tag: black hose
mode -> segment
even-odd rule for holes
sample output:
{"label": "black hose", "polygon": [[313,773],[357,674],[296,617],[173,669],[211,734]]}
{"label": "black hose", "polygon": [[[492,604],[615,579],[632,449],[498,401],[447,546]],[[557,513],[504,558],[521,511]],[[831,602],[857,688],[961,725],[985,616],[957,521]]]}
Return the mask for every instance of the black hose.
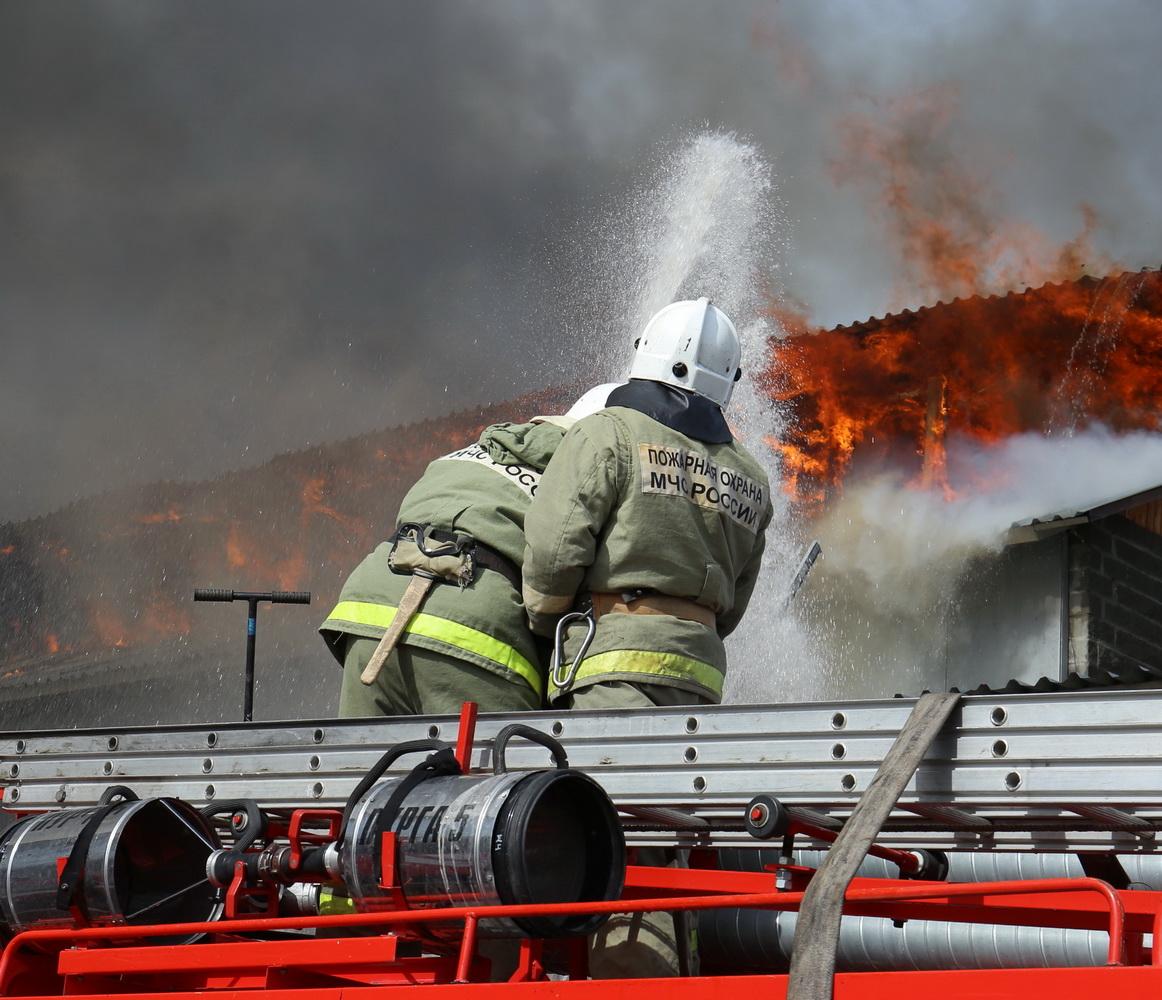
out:
{"label": "black hose", "polygon": [[514,723],[503,728],[496,736],[493,749],[493,774],[504,774],[507,770],[505,756],[508,743],[513,736],[519,736],[549,749],[557,769],[568,768],[568,758],[561,743],[549,735],[524,724]]}
{"label": "black hose", "polygon": [[240,836],[238,836],[233,845],[233,851],[244,852],[265,832],[267,824],[266,818],[256,801],[252,799],[220,800],[204,807],[200,810],[201,816],[211,819],[216,816],[238,812],[243,812],[247,818],[247,822]]}
{"label": "black hose", "polygon": [[390,748],[366,774],[351,793],[345,805],[341,823],[336,840],[342,842],[351,815],[357,803],[363,796],[383,775],[392,764],[401,757],[409,753],[450,749],[450,745],[443,741],[432,739],[420,739],[401,743]]}
{"label": "black hose", "polygon": [[119,798],[125,801],[138,801],[139,797],[133,790],[126,786],[122,785],[114,785],[106,788],[102,793],[97,802],[97,806],[104,806],[112,803],[115,799]]}

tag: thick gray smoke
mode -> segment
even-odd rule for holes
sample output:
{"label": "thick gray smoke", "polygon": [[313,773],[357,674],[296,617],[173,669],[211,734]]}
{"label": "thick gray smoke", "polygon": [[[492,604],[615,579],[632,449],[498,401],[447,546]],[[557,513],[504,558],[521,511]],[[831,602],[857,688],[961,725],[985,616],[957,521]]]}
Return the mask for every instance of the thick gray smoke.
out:
{"label": "thick gray smoke", "polygon": [[913,119],[901,149],[921,165],[906,176],[964,180],[971,196],[954,206],[975,232],[996,217],[1023,220],[1054,241],[1078,235],[1082,202],[1094,206],[1096,247],[1130,265],[1157,263],[1159,105],[1146,99],[1162,37],[1162,19],[1152,3],[820,3],[516,0],[455,4],[94,2],[64,5],[5,2],[0,18],[0,521],[37,514],[83,494],[161,477],[197,478],[329,439],[586,374],[591,335],[630,325],[601,290],[592,235],[689,130],[703,126],[745,134],[774,161],[795,233],[783,287],[822,323],[844,322],[929,297],[928,284],[901,282],[909,242],[881,211],[895,168],[844,144],[853,119],[892,124],[915,92],[950,94],[942,117]]}

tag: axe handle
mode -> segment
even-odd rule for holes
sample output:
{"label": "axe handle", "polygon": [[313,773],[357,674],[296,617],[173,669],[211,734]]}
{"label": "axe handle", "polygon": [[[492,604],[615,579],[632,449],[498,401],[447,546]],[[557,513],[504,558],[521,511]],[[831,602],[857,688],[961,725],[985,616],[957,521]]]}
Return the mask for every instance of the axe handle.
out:
{"label": "axe handle", "polygon": [[380,640],[361,675],[361,682],[366,686],[374,683],[385,661],[394,649],[406,628],[422,604],[424,599],[435,581],[433,577],[414,573],[396,611],[396,615]]}

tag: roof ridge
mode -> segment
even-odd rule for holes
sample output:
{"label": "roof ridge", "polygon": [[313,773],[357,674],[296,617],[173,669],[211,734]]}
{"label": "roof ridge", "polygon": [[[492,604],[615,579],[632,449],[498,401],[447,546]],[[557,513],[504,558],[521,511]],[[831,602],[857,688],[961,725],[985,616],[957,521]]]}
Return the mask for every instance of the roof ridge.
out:
{"label": "roof ridge", "polygon": [[1162,266],[1156,267],[1142,267],[1136,270],[1125,270],[1100,276],[1089,274],[1084,274],[1074,279],[1044,282],[1036,286],[1026,285],[1023,289],[1011,288],[1004,292],[980,293],[968,296],[956,296],[948,301],[939,298],[935,303],[923,305],[913,308],[907,307],[878,316],[870,316],[865,320],[857,320],[827,328],[816,328],[811,332],[860,332],[876,328],[895,321],[914,318],[941,309],[977,302],[991,302],[1074,285],[1092,285],[1121,280],[1129,276],[1147,273],[1162,274]]}

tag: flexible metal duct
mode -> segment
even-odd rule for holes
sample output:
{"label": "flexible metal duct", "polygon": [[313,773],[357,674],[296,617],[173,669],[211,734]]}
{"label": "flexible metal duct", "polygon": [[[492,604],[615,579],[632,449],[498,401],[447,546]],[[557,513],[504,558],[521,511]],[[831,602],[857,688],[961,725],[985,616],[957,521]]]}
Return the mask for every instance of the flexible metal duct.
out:
{"label": "flexible metal duct", "polygon": [[[842,918],[837,955],[837,969],[850,971],[1101,966],[1107,959],[1108,935],[1102,932],[1029,927],[908,920],[899,928],[888,918],[846,917]],[[779,972],[788,969],[798,913],[735,909],[702,912],[699,922],[699,951],[703,968],[748,972]]]}
{"label": "flexible metal duct", "polygon": [[[889,919],[851,916],[842,918],[836,968],[852,971],[1099,966],[1107,962],[1108,934],[1098,931],[908,920],[899,928]],[[704,911],[699,920],[699,950],[706,968],[743,971],[785,971],[788,967],[798,914],[755,910]],[[1018,880],[1085,876],[1077,855],[1015,853],[950,853],[950,882]],[[1118,857],[1135,888],[1162,888],[1162,856],[1122,855]],[[761,871],[778,861],[778,850],[741,848],[720,850],[720,865],[729,870]],[[898,868],[886,860],[868,857],[860,867],[859,877],[898,878]],[[795,863],[817,868],[827,852],[806,850],[795,852]]]}
{"label": "flexible metal duct", "polygon": [[[1046,878],[1084,877],[1085,873],[1076,854],[1017,852],[949,852],[949,882],[1025,880]],[[1121,854],[1118,858],[1134,888],[1162,890],[1162,856]],[[771,848],[730,848],[719,851],[720,862],[725,869],[740,871],[763,871],[765,866],[777,864],[779,851]],[[858,877],[881,878],[899,878],[899,870],[892,862],[867,856],[857,872]],[[826,852],[818,850],[797,850],[794,854],[796,864],[816,868],[823,862]]]}

